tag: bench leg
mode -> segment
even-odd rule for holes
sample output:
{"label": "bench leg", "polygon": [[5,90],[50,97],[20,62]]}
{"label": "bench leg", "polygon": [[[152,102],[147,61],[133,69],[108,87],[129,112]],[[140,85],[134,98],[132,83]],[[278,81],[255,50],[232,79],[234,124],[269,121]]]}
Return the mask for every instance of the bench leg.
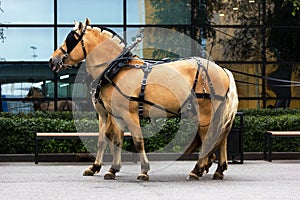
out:
{"label": "bench leg", "polygon": [[269,136],[268,139],[268,161],[271,162],[272,162],[272,136]]}
{"label": "bench leg", "polygon": [[263,156],[264,160],[268,160],[266,161],[272,162],[272,135],[267,133],[265,134],[264,143],[264,149]]}
{"label": "bench leg", "polygon": [[39,142],[36,138],[35,143],[35,151],[34,160],[35,164],[38,164],[38,158],[39,146]]}
{"label": "bench leg", "polygon": [[267,152],[268,138],[268,134],[265,134],[264,141],[263,157],[264,160],[267,160]]}

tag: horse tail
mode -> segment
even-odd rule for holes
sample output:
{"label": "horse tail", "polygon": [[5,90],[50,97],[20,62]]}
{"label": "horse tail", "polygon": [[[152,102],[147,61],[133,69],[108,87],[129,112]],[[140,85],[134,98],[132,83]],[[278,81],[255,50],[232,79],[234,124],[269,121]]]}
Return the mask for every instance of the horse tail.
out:
{"label": "horse tail", "polygon": [[231,128],[238,108],[238,98],[236,85],[233,74],[228,70],[224,68],[224,70],[227,74],[230,82],[228,91],[226,95],[226,103],[224,111],[224,115],[223,122],[222,132],[229,128],[228,133]]}
{"label": "horse tail", "polygon": [[237,90],[234,78],[232,73],[228,69],[224,69],[229,79],[229,87],[224,99],[218,107],[214,114],[206,136],[202,144],[201,150],[198,158],[203,158],[205,157],[215,150],[215,149],[220,143],[222,141],[227,138],[233,123],[238,106],[238,101]]}

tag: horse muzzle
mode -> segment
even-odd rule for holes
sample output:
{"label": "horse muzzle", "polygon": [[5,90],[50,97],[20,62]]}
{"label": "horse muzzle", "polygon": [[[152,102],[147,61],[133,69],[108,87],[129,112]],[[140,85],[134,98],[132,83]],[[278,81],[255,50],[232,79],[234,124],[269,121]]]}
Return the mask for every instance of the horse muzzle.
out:
{"label": "horse muzzle", "polygon": [[52,71],[56,71],[58,72],[62,67],[62,61],[61,59],[57,57],[52,57],[54,58],[50,58],[48,64],[49,62],[49,66]]}

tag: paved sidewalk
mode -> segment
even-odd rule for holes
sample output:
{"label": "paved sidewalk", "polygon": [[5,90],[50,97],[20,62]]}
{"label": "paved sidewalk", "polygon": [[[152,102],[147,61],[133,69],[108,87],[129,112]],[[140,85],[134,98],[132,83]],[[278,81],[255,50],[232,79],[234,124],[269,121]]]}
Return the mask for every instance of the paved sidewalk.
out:
{"label": "paved sidewalk", "polygon": [[107,200],[111,199],[126,200],[161,199],[165,200],[202,199],[227,199],[234,200],[239,199],[252,200],[261,199],[265,200],[269,199],[276,200],[299,199],[300,193],[300,161],[275,161],[271,163],[264,161],[246,161],[243,165],[237,164],[230,164],[228,169],[225,173],[225,178],[221,181],[212,180],[213,173],[216,168],[216,164],[213,165],[211,171],[202,177],[199,181],[191,182],[184,180],[196,162],[192,161],[162,162],[155,161],[151,162],[150,181],[142,183],[134,181],[137,175],[140,167],[138,164],[130,163],[123,163],[123,167],[117,179],[113,181],[104,181],[103,175],[109,167],[109,163],[103,167],[99,175],[91,177],[86,177],[82,176],[82,172],[91,163],[42,163],[35,165],[32,163],[0,163],[0,200],[29,200],[40,199],[44,200],[51,199],[59,200],[66,199],[79,200],[92,199]]}

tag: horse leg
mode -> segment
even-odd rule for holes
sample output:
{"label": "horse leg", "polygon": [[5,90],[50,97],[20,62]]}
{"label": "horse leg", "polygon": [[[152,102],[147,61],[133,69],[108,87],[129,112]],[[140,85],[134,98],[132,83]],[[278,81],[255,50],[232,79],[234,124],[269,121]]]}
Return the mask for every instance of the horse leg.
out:
{"label": "horse leg", "polygon": [[[199,180],[199,179],[205,172],[207,173],[209,172],[209,168],[211,167],[213,162],[216,158],[216,155],[212,152],[205,157],[201,159],[198,159],[198,160],[194,168],[189,174],[187,178],[187,180]],[[199,136],[202,142],[204,141],[209,127],[209,123],[208,125],[203,125],[199,124],[198,131]],[[201,123],[201,118],[200,121]]]}
{"label": "horse leg", "polygon": [[96,173],[99,173],[103,162],[103,156],[107,145],[107,141],[105,137],[106,129],[106,121],[110,118],[103,117],[105,116],[101,117],[99,115],[99,133],[97,147],[97,152],[96,157],[94,163],[90,166],[84,171],[83,176],[92,176]]}
{"label": "horse leg", "polygon": [[222,140],[220,141],[219,150],[220,157],[219,159],[218,166],[214,174],[213,179],[217,180],[221,180],[224,178],[224,174],[223,173],[228,167],[227,154],[227,139],[228,135],[230,132],[233,119],[232,118],[228,124],[227,124],[225,129],[224,132]]}
{"label": "horse leg", "polygon": [[213,176],[213,179],[218,180],[222,180],[224,177],[223,171],[227,170],[228,165],[227,158],[227,138],[224,138],[221,142],[219,148],[220,157],[219,159],[218,166]]}
{"label": "horse leg", "polygon": [[130,132],[132,133],[132,136],[134,143],[136,149],[139,154],[141,165],[141,169],[140,173],[137,178],[137,181],[148,181],[149,179],[149,175],[147,174],[150,169],[150,166],[149,161],[146,154],[144,145],[144,141],[140,124],[139,118],[137,114],[133,114],[129,117],[127,118],[126,123]]}
{"label": "horse leg", "polygon": [[103,136],[105,134],[101,134],[101,130],[100,133],[98,137],[98,147],[96,157],[94,163],[90,166],[84,171],[83,176],[92,176],[97,173],[99,173],[103,162],[103,157],[105,149],[107,145],[107,142]]}

